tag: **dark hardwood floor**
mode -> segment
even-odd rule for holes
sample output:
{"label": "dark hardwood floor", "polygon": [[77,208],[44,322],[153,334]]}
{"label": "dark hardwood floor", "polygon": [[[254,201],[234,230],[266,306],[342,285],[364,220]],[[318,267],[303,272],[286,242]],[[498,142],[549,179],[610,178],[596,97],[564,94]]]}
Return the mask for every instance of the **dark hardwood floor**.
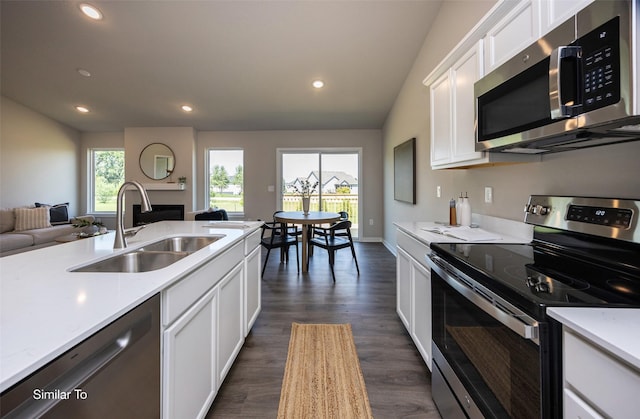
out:
{"label": "dark hardwood floor", "polygon": [[217,396],[206,418],[276,418],[292,322],[311,323],[351,323],[355,341],[374,417],[379,419],[394,418],[440,418],[431,398],[430,373],[396,313],[395,257],[380,243],[355,243],[361,274],[357,276],[355,265],[348,249],[338,250],[336,258],[336,282],[332,282],[326,251],[315,249],[308,274],[297,274],[293,248],[289,264],[280,263],[278,251],[272,252],[262,281],[262,311]]}

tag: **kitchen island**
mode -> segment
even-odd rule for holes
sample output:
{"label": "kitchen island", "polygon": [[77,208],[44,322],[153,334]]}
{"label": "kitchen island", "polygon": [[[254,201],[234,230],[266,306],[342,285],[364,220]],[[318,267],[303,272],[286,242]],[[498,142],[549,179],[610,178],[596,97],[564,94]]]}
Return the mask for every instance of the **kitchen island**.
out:
{"label": "kitchen island", "polygon": [[[242,341],[248,332],[260,308],[259,295],[248,296],[246,281],[251,279],[253,288],[259,287],[260,248],[259,243],[260,222],[165,221],[149,225],[129,240],[128,248],[113,250],[114,233],[76,241],[7,257],[0,259],[0,392],[5,390],[159,292],[162,296],[163,330],[170,331],[187,307],[184,299],[178,301],[174,296],[184,297],[179,286],[190,280],[200,281],[201,272],[207,272],[207,278],[217,277],[209,273],[220,271],[219,276],[211,281],[225,282],[225,272],[230,272],[242,280],[235,288],[245,302],[250,299],[255,310],[237,314],[242,322]],[[203,236],[218,235],[222,238],[162,269],[139,273],[71,272],[77,267],[140,247],[163,238],[183,236]],[[208,293],[217,283],[200,283],[199,289]],[[225,363],[218,368],[219,378],[223,378],[230,366]],[[242,343],[232,348],[234,358]],[[251,256],[253,263],[249,269],[246,265]],[[233,264],[225,261],[232,255],[234,259]],[[163,382],[169,380],[164,369]],[[200,298],[192,293],[188,298]]]}

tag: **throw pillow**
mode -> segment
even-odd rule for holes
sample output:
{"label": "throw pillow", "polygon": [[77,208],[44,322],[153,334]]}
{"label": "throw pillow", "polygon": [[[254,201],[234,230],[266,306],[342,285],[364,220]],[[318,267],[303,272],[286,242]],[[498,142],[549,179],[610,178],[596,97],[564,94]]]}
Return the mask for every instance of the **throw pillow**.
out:
{"label": "throw pillow", "polygon": [[47,207],[41,207],[39,208],[16,208],[15,210],[16,218],[15,231],[18,231],[35,229],[51,227],[50,220],[50,214]]}
{"label": "throw pillow", "polygon": [[50,214],[50,221],[51,225],[55,225],[66,224],[70,223],[68,212],[69,203],[55,204],[57,205],[44,204],[36,202],[35,205],[37,207],[48,207]]}
{"label": "throw pillow", "polygon": [[14,230],[15,224],[15,213],[13,208],[0,208],[0,233],[8,232]]}

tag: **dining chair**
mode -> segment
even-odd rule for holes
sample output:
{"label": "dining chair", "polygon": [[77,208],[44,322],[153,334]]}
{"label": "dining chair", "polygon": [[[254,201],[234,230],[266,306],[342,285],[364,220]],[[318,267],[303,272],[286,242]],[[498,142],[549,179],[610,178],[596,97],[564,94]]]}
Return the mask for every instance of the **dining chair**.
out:
{"label": "dining chair", "polygon": [[[267,252],[262,269],[262,276],[265,270],[270,253],[272,249],[277,248],[281,249],[281,261],[289,262],[289,246],[295,246],[298,274],[300,270],[300,266],[298,250],[298,241],[295,232],[298,228],[294,226],[288,227],[286,223],[264,222],[262,226],[261,239],[262,246],[266,248]],[[294,234],[290,234],[291,229],[295,229]],[[269,235],[265,235],[268,230]]]}
{"label": "dining chair", "polygon": [[[297,227],[298,226],[292,225],[288,228],[288,232],[290,235],[294,235],[299,236],[302,234],[302,230]],[[275,218],[278,213],[281,213],[285,211],[281,210],[278,210],[273,213],[273,222],[276,223],[276,219]]]}
{"label": "dining chair", "polygon": [[[314,226],[312,230],[312,236],[316,236],[323,237],[325,233],[323,228]],[[341,221],[349,220],[349,216],[348,212],[341,211],[337,213],[340,215],[340,219],[337,221],[332,223],[331,226]],[[339,237],[347,237],[347,232],[344,230],[337,230],[334,234]],[[314,254],[313,253],[313,247],[310,248],[310,255]]]}
{"label": "dining chair", "polygon": [[[321,236],[314,236],[310,241],[311,248],[316,246],[327,250],[329,255],[329,263],[334,283],[335,281],[334,263],[335,261],[335,252],[340,249],[346,248],[350,248],[355,262],[358,274],[360,274],[358,263],[350,230],[352,223],[348,220],[344,220],[336,223],[327,228],[315,227],[316,229],[321,230]],[[346,234],[343,236],[338,236],[338,234]]]}

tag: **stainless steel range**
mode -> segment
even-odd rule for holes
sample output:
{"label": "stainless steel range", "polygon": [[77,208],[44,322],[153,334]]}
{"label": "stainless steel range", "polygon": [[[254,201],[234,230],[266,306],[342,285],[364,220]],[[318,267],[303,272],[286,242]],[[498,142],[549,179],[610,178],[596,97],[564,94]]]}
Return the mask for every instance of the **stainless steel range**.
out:
{"label": "stainless steel range", "polygon": [[531,196],[525,208],[525,222],[534,225],[534,240],[528,244],[431,244],[432,253],[426,258],[432,269],[433,362],[433,397],[443,417],[471,417],[562,418],[561,325],[546,315],[546,307],[640,307],[640,200],[573,197]]}

